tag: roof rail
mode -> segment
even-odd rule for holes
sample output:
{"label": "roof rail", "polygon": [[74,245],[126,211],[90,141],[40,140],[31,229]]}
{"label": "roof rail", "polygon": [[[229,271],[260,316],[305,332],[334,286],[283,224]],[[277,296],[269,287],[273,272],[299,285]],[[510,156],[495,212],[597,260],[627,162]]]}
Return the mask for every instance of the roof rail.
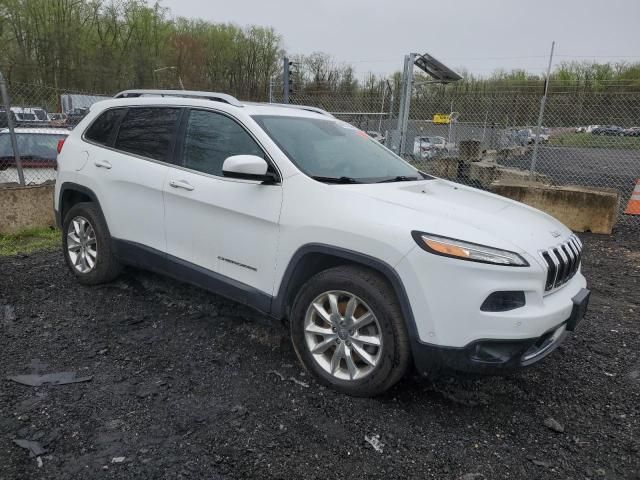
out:
{"label": "roof rail", "polygon": [[199,91],[179,90],[135,89],[134,89],[132,90],[127,90],[117,93],[113,98],[132,98],[146,96],[174,97],[193,98],[199,98],[226,103],[238,107],[243,107],[242,103],[232,96],[227,94],[221,93]]}
{"label": "roof rail", "polygon": [[257,102],[245,102],[246,104],[261,105],[268,105],[287,108],[304,110],[316,113],[333,118],[336,118],[332,114],[327,111],[317,107],[303,105],[289,104],[279,103]]}

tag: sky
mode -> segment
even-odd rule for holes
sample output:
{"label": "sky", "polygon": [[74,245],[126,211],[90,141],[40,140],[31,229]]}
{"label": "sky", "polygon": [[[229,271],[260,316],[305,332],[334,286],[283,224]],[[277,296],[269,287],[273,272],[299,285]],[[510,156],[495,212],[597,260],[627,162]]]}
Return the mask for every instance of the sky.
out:
{"label": "sky", "polygon": [[359,79],[369,72],[384,75],[401,69],[404,55],[411,52],[429,53],[455,70],[463,67],[477,75],[487,76],[497,69],[524,69],[533,73],[543,73],[546,69],[552,41],[556,41],[554,65],[567,60],[591,60],[601,62],[640,62],[640,0],[492,0],[385,0],[161,0],[162,5],[170,8],[172,15],[236,24],[241,26],[252,25],[272,26],[282,36],[284,49],[291,54],[307,54],[318,50],[332,55],[337,61],[352,64]]}

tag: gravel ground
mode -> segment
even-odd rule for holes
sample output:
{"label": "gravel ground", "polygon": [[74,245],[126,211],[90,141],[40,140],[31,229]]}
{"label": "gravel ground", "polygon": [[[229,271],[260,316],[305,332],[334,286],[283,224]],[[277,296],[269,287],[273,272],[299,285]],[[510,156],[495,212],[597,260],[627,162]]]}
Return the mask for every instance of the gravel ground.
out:
{"label": "gravel ground", "polygon": [[[141,271],[130,270],[110,286],[82,287],[75,282],[57,251],[0,259],[0,479],[177,478],[227,479],[244,478],[416,478],[460,479],[533,478],[640,478],[640,243],[630,234],[611,237],[585,235],[586,254],[584,268],[593,292],[589,313],[576,334],[540,365],[509,377],[456,377],[433,380],[408,377],[384,396],[373,399],[353,399],[318,386],[299,366],[283,326],[243,307],[197,289]],[[73,371],[92,380],[68,385],[29,387],[4,379],[8,375]],[[15,439],[37,440],[48,452],[36,458],[14,443]]]}

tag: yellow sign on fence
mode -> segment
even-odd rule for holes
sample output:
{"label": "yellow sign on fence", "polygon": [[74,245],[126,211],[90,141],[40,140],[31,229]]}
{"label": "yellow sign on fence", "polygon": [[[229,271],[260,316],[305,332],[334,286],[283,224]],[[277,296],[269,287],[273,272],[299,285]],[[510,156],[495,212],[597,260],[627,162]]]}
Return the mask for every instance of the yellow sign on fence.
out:
{"label": "yellow sign on fence", "polygon": [[433,123],[436,124],[449,124],[450,122],[450,115],[448,114],[434,114],[433,117]]}

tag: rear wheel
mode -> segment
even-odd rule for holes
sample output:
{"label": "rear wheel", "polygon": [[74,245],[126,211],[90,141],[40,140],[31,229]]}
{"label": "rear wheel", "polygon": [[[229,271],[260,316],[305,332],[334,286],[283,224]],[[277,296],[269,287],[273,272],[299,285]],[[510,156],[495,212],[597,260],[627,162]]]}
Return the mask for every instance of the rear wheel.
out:
{"label": "rear wheel", "polygon": [[92,285],[103,283],[113,280],[120,273],[120,264],[115,257],[111,239],[106,224],[100,211],[94,203],[84,201],[73,206],[66,215],[63,224],[62,236],[63,250],[67,264],[80,283]]}
{"label": "rear wheel", "polygon": [[341,392],[356,396],[372,396],[383,392],[396,383],[406,371],[410,356],[408,339],[399,304],[393,291],[384,278],[369,269],[352,266],[341,266],[324,271],[310,279],[301,289],[294,302],[291,318],[291,335],[296,352],[304,365],[320,382]]}

